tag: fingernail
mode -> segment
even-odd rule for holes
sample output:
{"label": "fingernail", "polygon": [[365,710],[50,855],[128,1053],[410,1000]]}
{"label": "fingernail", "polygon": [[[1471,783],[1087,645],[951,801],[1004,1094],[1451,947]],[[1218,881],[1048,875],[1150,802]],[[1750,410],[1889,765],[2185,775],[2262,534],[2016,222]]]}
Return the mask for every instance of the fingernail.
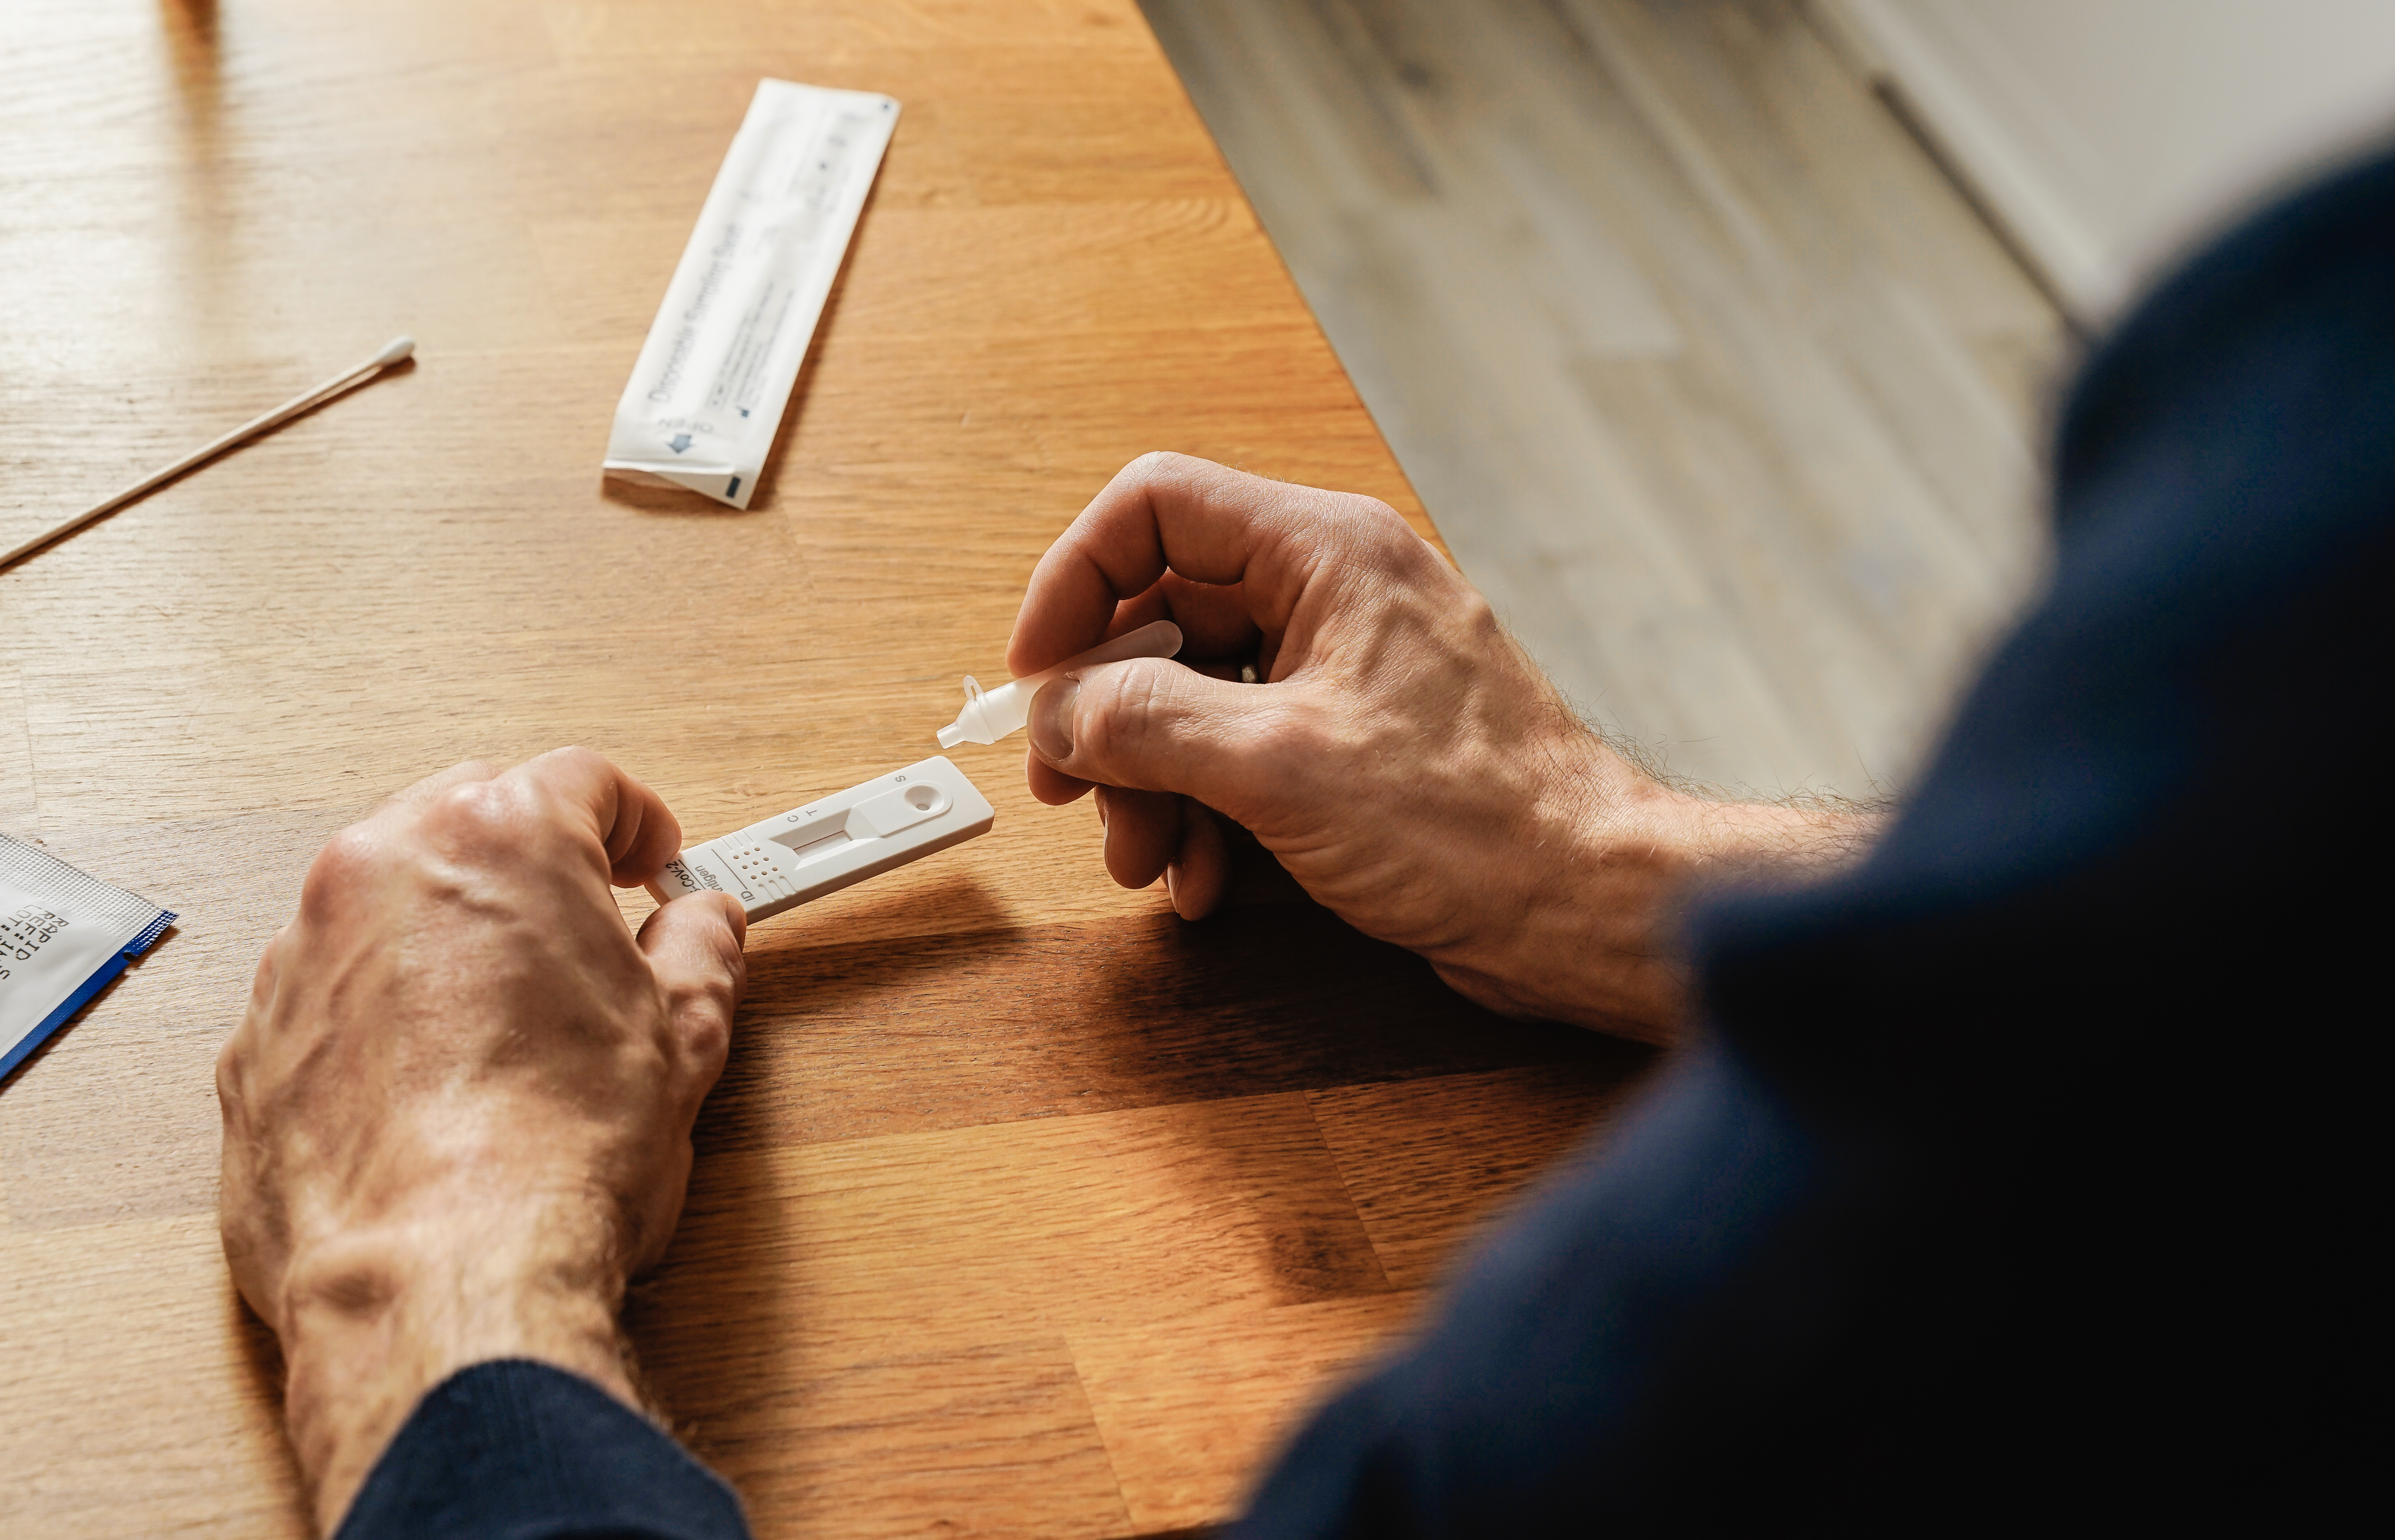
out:
{"label": "fingernail", "polygon": [[1033,745],[1043,757],[1052,761],[1068,757],[1072,753],[1074,715],[1080,685],[1077,678],[1067,678],[1053,682],[1040,690],[1034,702],[1027,731]]}

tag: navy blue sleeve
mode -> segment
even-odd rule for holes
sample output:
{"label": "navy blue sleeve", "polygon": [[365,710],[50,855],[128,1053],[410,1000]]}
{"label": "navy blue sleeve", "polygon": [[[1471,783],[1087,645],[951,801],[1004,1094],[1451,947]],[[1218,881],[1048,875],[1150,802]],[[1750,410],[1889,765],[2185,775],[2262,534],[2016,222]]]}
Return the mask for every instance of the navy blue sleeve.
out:
{"label": "navy blue sleeve", "polygon": [[451,1376],[424,1397],[368,1476],[335,1540],[748,1540],[748,1532],[738,1499],[729,1485],[695,1461],[661,1429],[585,1379],[549,1365],[523,1359],[475,1364]]}
{"label": "navy blue sleeve", "polygon": [[2378,1459],[2358,1443],[2378,1394],[2362,1345],[2380,1335],[2368,1241],[2382,1209],[2375,1039],[2383,1034],[2390,855],[2385,734],[2395,596],[2395,161],[2378,160],[2295,195],[2226,238],[2142,303],[2088,360],[2062,415],[2056,461],[2057,564],[2047,588],[1991,661],[1883,843],[1851,874],[1804,890],[1724,896],[1699,914],[1691,938],[1707,1028],[1625,1126],[1563,1173],[1463,1269],[1420,1339],[1322,1411],[1264,1481],[1237,1533],[1248,1540],[1555,1533],[1757,1525],[2236,1521],[2312,1528]]}

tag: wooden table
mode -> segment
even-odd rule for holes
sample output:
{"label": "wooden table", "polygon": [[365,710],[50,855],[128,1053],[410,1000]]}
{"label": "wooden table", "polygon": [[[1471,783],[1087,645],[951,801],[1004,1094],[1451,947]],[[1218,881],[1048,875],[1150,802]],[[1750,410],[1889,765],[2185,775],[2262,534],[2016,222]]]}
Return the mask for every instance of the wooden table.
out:
{"label": "wooden table", "polygon": [[[1034,559],[1114,468],[1153,446],[1383,495],[1430,528],[1129,0],[832,0],[780,5],[611,0],[0,0],[0,547],[407,330],[420,362],[0,575],[0,827],[180,912],[179,928],[0,1092],[0,1531],[13,1536],[300,1533],[271,1343],[230,1291],[217,1245],[214,1053],[316,847],[385,792],[451,761],[590,744],[661,789],[696,838],[926,755],[968,668],[992,676]],[[759,928],[732,1068],[700,1122],[700,1163],[682,1234],[629,1315],[659,1404],[745,1494],[761,1533],[1112,1536],[1198,1529],[1233,1511],[1254,1463],[1338,1373],[1405,1326],[1461,1238],[1634,1082],[1647,1056],[1568,1029],[1511,1025],[1464,1007],[1418,963],[1300,904],[1250,905],[1198,927],[1103,879],[1094,814],[1032,802],[1013,746],[958,755],[999,810],[990,836]],[[602,487],[597,468],[612,407],[732,130],[762,74],[892,92],[906,112],[754,510]]]}

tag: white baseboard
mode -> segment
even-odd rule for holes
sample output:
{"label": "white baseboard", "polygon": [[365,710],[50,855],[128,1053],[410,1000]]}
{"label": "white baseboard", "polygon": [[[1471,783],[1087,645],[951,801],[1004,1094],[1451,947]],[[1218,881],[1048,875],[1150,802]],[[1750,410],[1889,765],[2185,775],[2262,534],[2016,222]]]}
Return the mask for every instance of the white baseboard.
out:
{"label": "white baseboard", "polygon": [[1810,0],[1814,13],[1833,47],[1866,72],[1895,91],[1952,166],[1969,180],[1971,191],[2076,318],[2089,323],[2108,313],[2120,298],[2126,276],[2100,236],[2072,212],[2058,190],[2048,186],[2005,121],[2008,104],[1989,100],[1954,62],[1966,44],[1938,26],[1933,7],[1901,7],[1886,0]]}

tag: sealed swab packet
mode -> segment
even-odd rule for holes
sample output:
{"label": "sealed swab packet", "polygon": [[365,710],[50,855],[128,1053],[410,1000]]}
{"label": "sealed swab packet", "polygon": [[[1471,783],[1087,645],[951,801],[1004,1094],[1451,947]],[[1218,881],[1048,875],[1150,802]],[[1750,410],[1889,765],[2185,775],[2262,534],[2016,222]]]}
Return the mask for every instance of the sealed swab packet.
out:
{"label": "sealed swab packet", "polygon": [[710,191],[617,407],[602,468],[611,477],[687,488],[745,510],[898,116],[899,103],[882,95],[761,80]]}
{"label": "sealed swab packet", "polygon": [[9,1073],[102,988],[158,940],[178,916],[154,903],[103,883],[38,849],[0,834],[0,1081]]}

